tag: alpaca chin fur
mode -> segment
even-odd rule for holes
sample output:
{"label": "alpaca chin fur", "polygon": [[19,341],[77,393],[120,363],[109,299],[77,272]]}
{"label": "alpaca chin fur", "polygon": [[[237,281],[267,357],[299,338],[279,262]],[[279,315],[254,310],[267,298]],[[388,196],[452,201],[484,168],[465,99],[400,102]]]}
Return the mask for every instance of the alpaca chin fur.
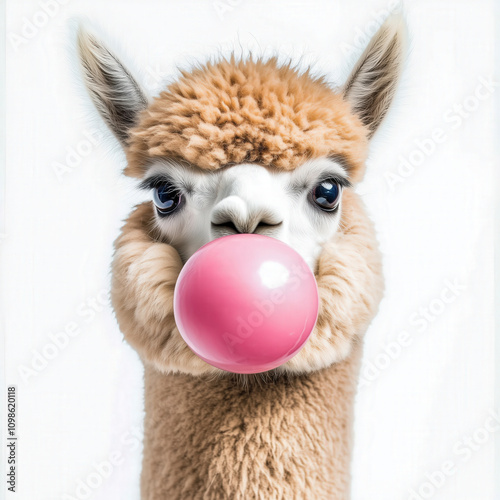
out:
{"label": "alpaca chin fur", "polygon": [[[224,376],[225,372],[208,364],[195,355],[183,340],[175,324],[173,302],[175,283],[182,267],[181,257],[173,247],[155,239],[153,207],[149,202],[136,207],[124,226],[116,244],[116,250],[113,265],[112,301],[121,329],[129,343],[136,349],[144,361],[164,373],[183,373],[197,375]],[[316,276],[320,300],[318,320],[313,333],[298,354],[277,369],[274,373],[304,373],[322,369],[348,357],[353,346],[364,332],[376,311],[382,292],[382,279],[380,261],[372,226],[357,195],[350,190],[345,190],[343,197],[342,225],[335,237],[325,245],[317,263]]]}

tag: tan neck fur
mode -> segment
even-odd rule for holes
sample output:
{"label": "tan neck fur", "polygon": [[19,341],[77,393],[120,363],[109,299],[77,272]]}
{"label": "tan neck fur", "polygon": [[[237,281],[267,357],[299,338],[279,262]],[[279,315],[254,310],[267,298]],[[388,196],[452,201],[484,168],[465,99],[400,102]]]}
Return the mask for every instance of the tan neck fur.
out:
{"label": "tan neck fur", "polygon": [[300,376],[282,376],[262,384],[251,383],[246,387],[231,377],[211,379],[182,374],[164,375],[151,366],[145,369],[145,402],[146,410],[143,471],[141,484],[142,500],[177,499],[231,500],[274,499],[327,499],[344,500],[348,498],[352,416],[353,405],[361,348],[359,343],[347,359],[324,370]]}

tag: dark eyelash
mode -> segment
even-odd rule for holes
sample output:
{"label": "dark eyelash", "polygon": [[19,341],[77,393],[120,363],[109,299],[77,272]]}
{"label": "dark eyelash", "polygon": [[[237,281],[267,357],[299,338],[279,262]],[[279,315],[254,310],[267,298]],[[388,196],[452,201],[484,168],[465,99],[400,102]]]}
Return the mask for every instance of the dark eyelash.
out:
{"label": "dark eyelash", "polygon": [[351,182],[347,179],[339,175],[333,174],[334,175],[325,173],[323,176],[318,179],[318,184],[324,182],[328,180],[332,180],[334,181],[342,187],[345,188],[351,188],[352,186]]}
{"label": "dark eyelash", "polygon": [[[139,184],[139,189],[144,190],[149,190],[154,189],[162,185],[167,184],[172,185],[172,188],[175,189],[175,187],[171,180],[164,176],[160,175],[155,175],[144,180]],[[352,185],[348,179],[339,175],[326,173],[321,177],[319,178],[317,182],[320,183],[328,180],[332,180],[336,182],[344,188],[351,188]]]}
{"label": "dark eyelash", "polygon": [[154,189],[162,185],[167,184],[174,186],[170,179],[160,175],[156,175],[148,178],[141,182],[138,189],[145,190],[149,190]]}

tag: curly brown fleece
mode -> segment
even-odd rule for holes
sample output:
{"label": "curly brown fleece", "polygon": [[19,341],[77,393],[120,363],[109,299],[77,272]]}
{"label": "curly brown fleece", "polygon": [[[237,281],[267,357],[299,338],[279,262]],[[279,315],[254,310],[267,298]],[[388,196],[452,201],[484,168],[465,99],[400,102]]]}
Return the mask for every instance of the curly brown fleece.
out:
{"label": "curly brown fleece", "polygon": [[124,173],[136,177],[143,177],[149,161],[157,157],[175,157],[189,162],[202,169],[212,170],[237,163],[250,162],[291,171],[308,159],[333,155],[344,158],[353,181],[359,180],[363,174],[368,142],[368,131],[359,118],[351,112],[350,105],[321,78],[314,78],[308,73],[301,73],[289,65],[280,66],[275,58],[266,61],[249,59],[237,61],[232,58],[198,68],[191,72],[184,72],[179,80],[172,84],[156,98],[142,114],[137,127],[131,130],[127,155],[128,165]]}

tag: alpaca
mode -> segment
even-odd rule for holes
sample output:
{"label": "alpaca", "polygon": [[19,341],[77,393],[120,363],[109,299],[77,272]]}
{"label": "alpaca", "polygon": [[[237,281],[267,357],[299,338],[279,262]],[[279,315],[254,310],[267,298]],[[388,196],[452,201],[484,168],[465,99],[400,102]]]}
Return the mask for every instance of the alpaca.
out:
{"label": "alpaca", "polygon": [[[250,57],[221,59],[184,72],[157,97],[150,100],[122,63],[93,35],[81,29],[78,35],[78,46],[85,84],[99,113],[124,148],[127,160],[125,174],[140,180],[140,187],[151,191],[153,200],[135,206],[116,241],[112,272],[112,302],[121,331],[144,362],[145,392],[144,446],[141,491],[142,500],[179,499],[345,499],[349,497],[351,440],[353,405],[364,333],[377,310],[383,287],[380,258],[373,227],[353,186],[363,178],[369,142],[386,113],[394,94],[403,63],[405,32],[401,16],[391,15],[377,31],[343,86],[335,90],[322,79],[272,58],[264,60]],[[184,263],[202,245],[218,237],[237,233],[257,233],[280,239],[299,252],[316,275],[320,301],[318,321],[312,335],[297,355],[280,367],[260,375],[234,375],[206,364],[187,347],[176,328],[172,303],[176,279]]]}

